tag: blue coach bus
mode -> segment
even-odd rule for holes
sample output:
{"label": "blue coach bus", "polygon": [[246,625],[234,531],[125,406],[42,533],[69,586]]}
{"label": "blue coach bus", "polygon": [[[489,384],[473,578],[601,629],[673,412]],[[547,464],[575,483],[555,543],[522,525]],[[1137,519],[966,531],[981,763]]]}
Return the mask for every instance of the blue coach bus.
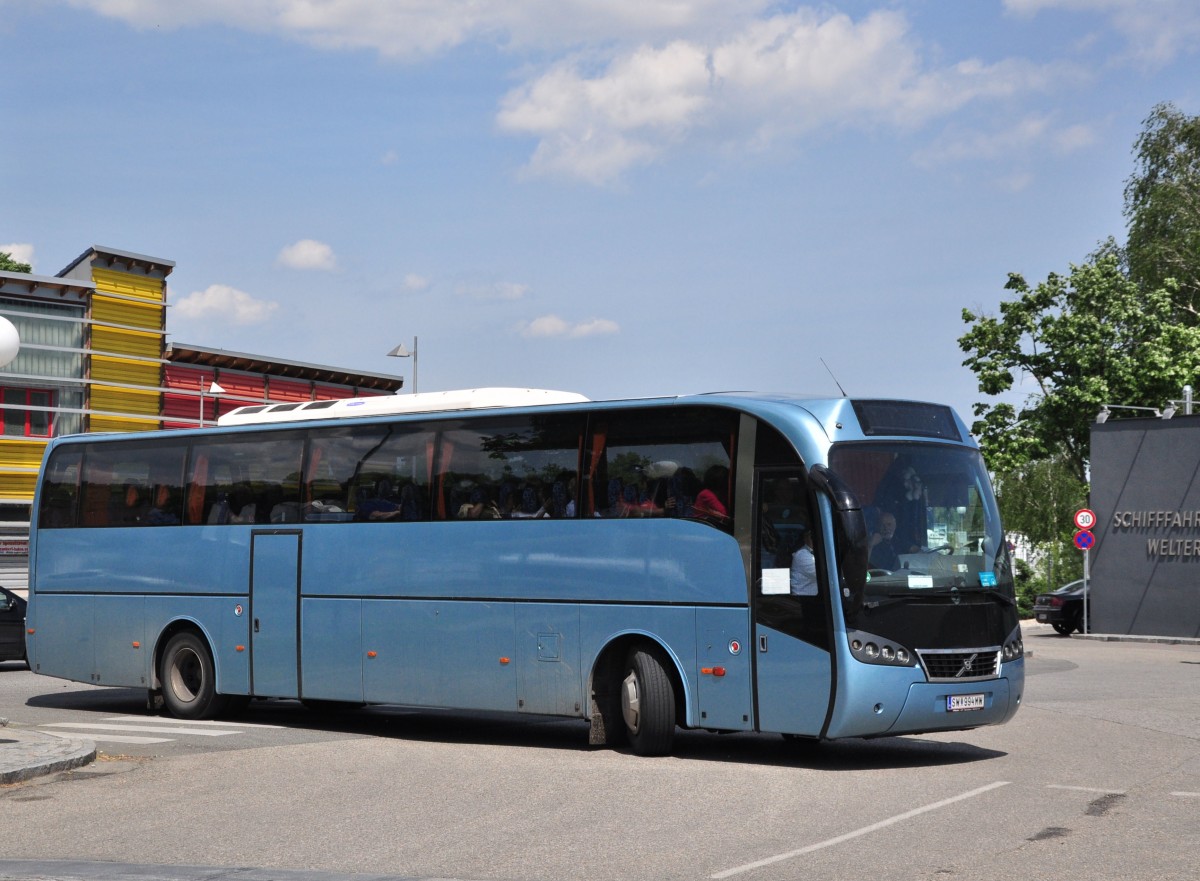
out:
{"label": "blue coach bus", "polygon": [[565,392],[490,390],[242,407],[208,429],[55,438],[47,451],[34,503],[28,627],[29,664],[37,673],[95,684],[142,688],[177,718],[206,718],[235,711],[254,698],[512,712],[587,718],[592,743],[626,743],[638,754],[669,753],[677,728],[768,732],[816,740],[967,729],[1011,719],[1023,697],[1024,661],[1010,559],[983,460],[961,420],[946,406],[899,400],[820,399],[739,393],[596,403]]}

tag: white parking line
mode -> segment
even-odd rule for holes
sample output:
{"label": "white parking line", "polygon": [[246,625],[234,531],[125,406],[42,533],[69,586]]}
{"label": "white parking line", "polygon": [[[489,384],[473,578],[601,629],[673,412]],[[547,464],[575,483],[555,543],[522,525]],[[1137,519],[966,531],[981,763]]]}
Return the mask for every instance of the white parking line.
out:
{"label": "white parking line", "polygon": [[176,728],[153,726],[147,725],[80,723],[63,722],[40,725],[39,728],[64,728],[100,731],[137,731],[149,733],[172,734],[188,734],[198,736],[217,737],[242,733],[236,730],[210,730],[195,728]]}
{"label": "white parking line", "polygon": [[1127,791],[1066,785],[1047,784],[1046,788],[1074,791],[1086,792],[1109,795],[1124,795]]}
{"label": "white parking line", "polygon": [[[119,743],[143,745],[171,742],[172,738],[157,738],[133,735],[120,736],[103,733],[87,733],[87,740],[110,743]],[[65,739],[77,736],[68,732],[52,731],[43,731],[48,735]]]}
{"label": "white parking line", "polygon": [[163,724],[201,726],[235,727],[239,729],[250,728],[278,729],[285,726],[256,723],[246,723],[234,721],[208,720],[194,720],[178,719],[170,717],[118,716],[116,717],[108,717],[100,720],[106,722],[126,722],[153,719],[154,724]]}
{"label": "white parking line", "polygon": [[1186,798],[1200,798],[1200,792],[1176,791],[1169,794],[1175,797]]}
{"label": "white parking line", "polygon": [[726,870],[710,876],[715,881],[727,878],[845,842],[896,824],[919,815],[936,810],[1008,785],[1008,781],[1000,781],[895,816],[859,829],[809,846]]}

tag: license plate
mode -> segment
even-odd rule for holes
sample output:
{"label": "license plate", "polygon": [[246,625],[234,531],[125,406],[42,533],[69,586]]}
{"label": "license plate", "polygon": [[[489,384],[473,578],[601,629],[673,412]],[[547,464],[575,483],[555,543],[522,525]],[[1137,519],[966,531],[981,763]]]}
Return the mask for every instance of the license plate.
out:
{"label": "license plate", "polygon": [[947,712],[953,712],[978,710],[985,708],[985,695],[981,693],[977,694],[947,695]]}
{"label": "license plate", "polygon": [[1048,613],[1038,613],[1036,617],[1040,623],[1046,623],[1048,619]]}

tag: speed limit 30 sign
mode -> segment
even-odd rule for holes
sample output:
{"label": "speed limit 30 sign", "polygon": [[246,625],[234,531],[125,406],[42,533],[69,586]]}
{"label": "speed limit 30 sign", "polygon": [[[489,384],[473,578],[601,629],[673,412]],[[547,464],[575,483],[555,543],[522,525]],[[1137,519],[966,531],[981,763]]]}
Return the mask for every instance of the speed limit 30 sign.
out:
{"label": "speed limit 30 sign", "polygon": [[1091,530],[1095,525],[1097,521],[1097,517],[1092,510],[1084,508],[1077,511],[1074,516],[1074,524],[1077,529],[1085,531]]}

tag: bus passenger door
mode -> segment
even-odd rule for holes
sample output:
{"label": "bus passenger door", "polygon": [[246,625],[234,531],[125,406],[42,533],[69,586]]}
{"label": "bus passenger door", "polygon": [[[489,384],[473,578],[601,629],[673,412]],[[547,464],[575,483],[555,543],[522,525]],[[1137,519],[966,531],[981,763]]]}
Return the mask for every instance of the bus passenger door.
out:
{"label": "bus passenger door", "polygon": [[[811,545],[821,539],[810,531],[820,521],[813,517],[804,470],[788,469],[759,469],[755,496],[757,512],[753,554],[755,579],[753,584],[756,721],[757,730],[813,736],[820,735],[827,714],[832,686],[827,583],[817,571]],[[806,577],[806,573],[816,573],[815,581]]]}
{"label": "bus passenger door", "polygon": [[298,531],[264,531],[253,533],[251,548],[250,606],[251,616],[251,691],[256,696],[298,698],[298,616],[301,536]]}

